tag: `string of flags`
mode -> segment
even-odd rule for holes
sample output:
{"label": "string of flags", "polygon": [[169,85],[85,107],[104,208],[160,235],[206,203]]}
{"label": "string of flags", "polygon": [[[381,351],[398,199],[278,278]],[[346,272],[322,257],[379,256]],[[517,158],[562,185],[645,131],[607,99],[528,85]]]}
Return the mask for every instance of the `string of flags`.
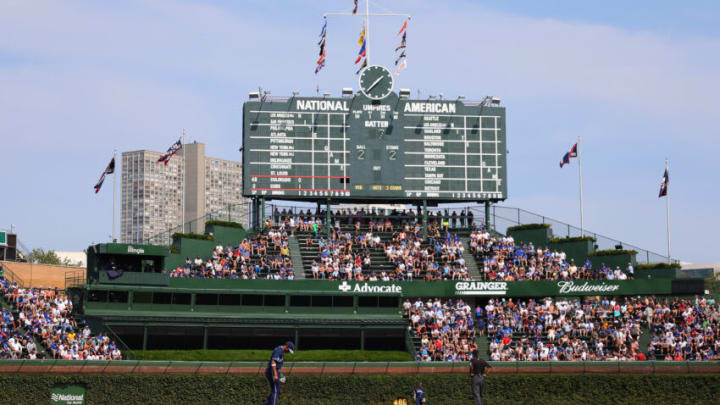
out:
{"label": "string of flags", "polygon": [[400,75],[398,74],[407,67],[406,48],[407,34],[407,30],[408,22],[406,19],[404,23],[397,35],[402,35],[401,42],[399,46],[395,50],[395,52],[402,51],[397,57],[395,61],[396,69],[396,75]]}
{"label": "string of flags", "polygon": [[354,0],[354,8],[352,12],[352,14],[356,14],[358,9],[358,0]]}
{"label": "string of flags", "polygon": [[357,43],[361,47],[359,51],[358,55],[355,61],[355,64],[359,64],[361,60],[365,59],[358,70],[356,72],[356,76],[363,69],[367,66],[367,56],[366,58],[367,53],[366,32],[366,27],[364,23],[359,37]]}
{"label": "string of flags", "polygon": [[318,43],[319,49],[319,58],[316,64],[315,75],[325,66],[325,61],[326,53],[325,49],[327,29],[327,19],[326,19],[322,28],[320,36],[320,39]]}

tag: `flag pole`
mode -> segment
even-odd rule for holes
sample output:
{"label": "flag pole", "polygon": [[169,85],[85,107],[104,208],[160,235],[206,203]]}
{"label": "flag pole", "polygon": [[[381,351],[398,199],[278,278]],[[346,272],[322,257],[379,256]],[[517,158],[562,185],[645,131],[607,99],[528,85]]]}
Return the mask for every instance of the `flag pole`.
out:
{"label": "flag pole", "polygon": [[[669,181],[666,181],[665,187],[666,191],[666,217],[667,239],[668,262],[670,265],[672,261],[671,256],[671,249],[670,226],[670,222],[669,199]],[[666,174],[669,170],[669,165],[667,157],[666,160]]]}
{"label": "flag pole", "polygon": [[582,152],[581,141],[581,137],[578,137],[578,160],[579,182],[579,192],[580,214],[580,225],[581,237],[585,236],[584,235],[584,224],[583,201],[583,188],[581,158]]}
{"label": "flag pole", "polygon": [[367,65],[370,66],[369,37],[370,39],[369,17],[369,0],[366,0],[366,8],[365,23],[366,29],[365,36],[366,46],[365,48]]}
{"label": "flag pole", "polygon": [[182,232],[185,233],[185,189],[186,161],[185,138],[185,134],[186,132],[184,128],[182,130],[182,137],[181,144],[183,156],[182,179],[182,197],[181,208],[182,212],[181,216],[182,226]]}
{"label": "flag pole", "polygon": [[118,167],[116,157],[117,149],[114,150],[113,159],[114,164],[113,173],[113,206],[112,211],[113,209],[112,216],[112,241],[113,243],[117,241],[116,234],[116,175]]}

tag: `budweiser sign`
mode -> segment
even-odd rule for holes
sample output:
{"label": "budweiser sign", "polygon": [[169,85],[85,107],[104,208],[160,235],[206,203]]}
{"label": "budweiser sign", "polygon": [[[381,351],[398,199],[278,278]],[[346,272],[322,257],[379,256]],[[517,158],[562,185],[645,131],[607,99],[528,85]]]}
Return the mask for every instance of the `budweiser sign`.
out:
{"label": "budweiser sign", "polygon": [[584,293],[601,293],[614,292],[620,289],[620,284],[609,284],[604,282],[599,284],[591,284],[587,282],[577,284],[573,281],[561,281],[556,284],[560,287],[559,294]]}

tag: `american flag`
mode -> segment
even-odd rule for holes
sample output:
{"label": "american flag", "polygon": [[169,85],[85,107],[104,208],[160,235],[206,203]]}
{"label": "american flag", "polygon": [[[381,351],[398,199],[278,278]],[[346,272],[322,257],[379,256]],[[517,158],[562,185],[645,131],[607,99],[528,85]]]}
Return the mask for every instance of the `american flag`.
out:
{"label": "american flag", "polygon": [[160,162],[164,162],[165,166],[167,166],[171,157],[175,154],[180,150],[182,149],[182,143],[181,139],[177,139],[179,140],[168,148],[167,153],[160,157],[157,162],[160,163]]}

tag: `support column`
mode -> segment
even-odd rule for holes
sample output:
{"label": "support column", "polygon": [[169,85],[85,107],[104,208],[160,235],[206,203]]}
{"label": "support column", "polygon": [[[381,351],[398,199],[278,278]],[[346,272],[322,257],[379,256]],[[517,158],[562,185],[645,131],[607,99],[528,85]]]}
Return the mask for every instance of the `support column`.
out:
{"label": "support column", "polygon": [[202,348],[203,350],[207,350],[208,348],[208,327],[206,326],[204,326],[203,331],[203,343]]}
{"label": "support column", "polygon": [[265,205],[265,201],[264,197],[261,197],[260,200],[260,206],[261,204],[260,213],[260,229],[263,230],[264,230],[264,225]]}
{"label": "support column", "polygon": [[300,346],[299,345],[299,329],[296,327],[294,331],[295,333],[294,340],[295,350],[299,350]]}
{"label": "support column", "polygon": [[330,240],[332,231],[331,230],[331,200],[328,198],[326,202],[326,220],[327,236]]}
{"label": "support column", "polygon": [[486,228],[488,231],[492,228],[491,224],[490,215],[490,201],[485,201],[485,222]]}
{"label": "support column", "polygon": [[360,350],[365,350],[365,330],[366,329],[362,328],[360,330]]}
{"label": "support column", "polygon": [[427,240],[428,234],[428,216],[427,205],[427,201],[425,198],[423,201],[422,215],[423,233],[423,238]]}
{"label": "support column", "polygon": [[147,326],[143,326],[143,333],[142,350],[147,350],[148,334],[148,330]]}

